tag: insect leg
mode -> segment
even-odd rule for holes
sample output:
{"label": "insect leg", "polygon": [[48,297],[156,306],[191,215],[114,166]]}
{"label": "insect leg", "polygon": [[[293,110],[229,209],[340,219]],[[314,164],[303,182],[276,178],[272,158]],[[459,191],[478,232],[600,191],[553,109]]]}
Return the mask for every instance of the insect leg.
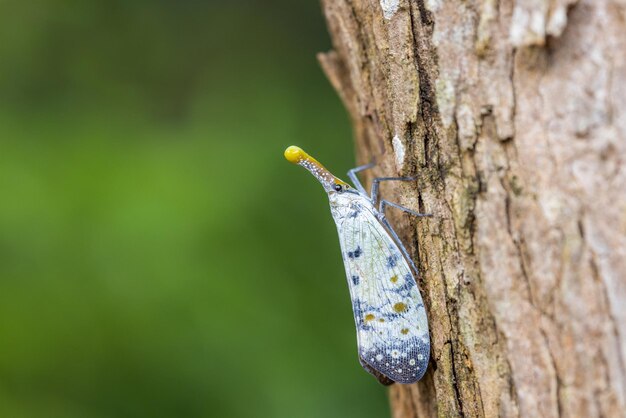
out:
{"label": "insect leg", "polygon": [[389,222],[385,217],[385,215],[383,215],[380,220],[387,229],[391,235],[391,236],[398,246],[402,252],[402,254],[407,260],[411,265],[415,274],[419,274],[419,271],[413,260],[404,246],[404,245],[398,236]]}
{"label": "insect leg", "polygon": [[405,207],[386,200],[381,200],[379,209],[381,221],[388,230],[396,243],[405,257],[409,262],[416,274],[420,274],[417,268],[405,247],[395,231],[386,218],[385,212],[387,206],[391,206],[404,211],[418,217],[432,217],[432,214],[422,214],[414,211]]}
{"label": "insect leg", "polygon": [[403,255],[410,264],[414,271],[416,275],[420,274],[413,260],[404,246],[402,242],[393,228],[383,214],[381,217],[381,221],[388,230],[396,244],[397,244]]}
{"label": "insect leg", "polygon": [[381,200],[379,208],[379,212],[385,216],[385,212],[388,205],[389,206],[396,208],[413,215],[419,217],[431,217],[434,215],[430,214],[425,214],[416,212],[410,209],[395,203],[385,200]]}
{"label": "insect leg", "polygon": [[372,184],[371,193],[371,201],[375,204],[378,200],[379,187],[379,183],[383,181],[412,181],[417,180],[417,177],[381,177],[373,180]]}
{"label": "insect leg", "polygon": [[359,166],[352,169],[348,171],[347,175],[354,185],[358,191],[365,195],[367,194],[359,179],[358,178],[357,173],[371,168],[375,166],[375,162],[371,162],[371,163]]}

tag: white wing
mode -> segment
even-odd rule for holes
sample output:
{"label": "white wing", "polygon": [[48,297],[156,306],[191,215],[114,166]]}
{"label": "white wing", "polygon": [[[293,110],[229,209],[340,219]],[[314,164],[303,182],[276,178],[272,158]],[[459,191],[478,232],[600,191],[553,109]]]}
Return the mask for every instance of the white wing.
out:
{"label": "white wing", "polygon": [[426,371],[429,358],[430,346],[427,318],[422,299],[412,272],[400,249],[384,226],[378,220],[372,205],[361,197],[355,196],[349,206],[333,211],[338,230],[353,308],[356,327],[359,352],[361,359],[374,369],[398,383],[412,383],[420,379]]}

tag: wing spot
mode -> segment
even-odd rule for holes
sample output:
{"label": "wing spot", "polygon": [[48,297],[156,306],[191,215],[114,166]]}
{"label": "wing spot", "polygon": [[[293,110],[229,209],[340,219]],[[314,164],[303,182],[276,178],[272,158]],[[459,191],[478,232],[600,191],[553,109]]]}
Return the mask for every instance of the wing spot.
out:
{"label": "wing spot", "polygon": [[351,278],[352,282],[354,285],[358,285],[360,281],[360,280],[359,276],[355,275],[354,274]]}
{"label": "wing spot", "polygon": [[359,245],[354,251],[352,251],[348,252],[348,257],[352,259],[360,257],[362,254],[362,250]]}
{"label": "wing spot", "polygon": [[401,313],[406,311],[407,309],[407,307],[405,303],[399,302],[393,305],[393,310],[398,313]]}
{"label": "wing spot", "polygon": [[383,323],[384,321],[385,323],[385,319],[383,318],[379,318],[379,322]]}
{"label": "wing spot", "polygon": [[394,276],[390,278],[390,281],[393,283],[397,283],[398,279],[398,278],[395,274]]}
{"label": "wing spot", "polygon": [[404,328],[401,330],[401,334],[406,335],[408,334],[409,330],[408,328]]}
{"label": "wing spot", "polygon": [[366,315],[365,316],[365,321],[371,321],[375,319],[375,315],[370,313]]}

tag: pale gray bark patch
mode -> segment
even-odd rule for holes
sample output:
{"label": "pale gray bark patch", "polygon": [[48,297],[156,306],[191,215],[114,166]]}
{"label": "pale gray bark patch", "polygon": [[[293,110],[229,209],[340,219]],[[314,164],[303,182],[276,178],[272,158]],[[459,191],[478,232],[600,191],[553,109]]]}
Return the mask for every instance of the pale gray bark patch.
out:
{"label": "pale gray bark patch", "polygon": [[566,27],[567,21],[567,10],[579,0],[516,0],[511,21],[510,36],[511,43],[516,46],[544,45],[548,35],[556,37],[560,36]]}
{"label": "pale gray bark patch", "polygon": [[399,172],[402,172],[403,167],[406,154],[406,149],[402,141],[398,135],[395,135],[392,140],[392,144],[395,156],[396,167]]}
{"label": "pale gray bark patch", "polygon": [[383,15],[385,19],[391,19],[397,11],[400,5],[400,0],[380,0],[380,4],[383,11]]}

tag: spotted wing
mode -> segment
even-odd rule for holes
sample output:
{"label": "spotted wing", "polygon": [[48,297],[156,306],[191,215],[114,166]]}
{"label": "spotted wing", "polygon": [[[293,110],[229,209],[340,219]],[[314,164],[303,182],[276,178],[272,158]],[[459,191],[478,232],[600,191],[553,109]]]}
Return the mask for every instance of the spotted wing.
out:
{"label": "spotted wing", "polygon": [[422,299],[412,272],[400,249],[384,226],[377,219],[372,208],[362,207],[352,215],[337,220],[337,224],[352,303],[356,327],[359,352],[362,361],[385,376],[399,383],[412,383],[420,379],[426,371],[429,358],[430,346],[427,318]]}

